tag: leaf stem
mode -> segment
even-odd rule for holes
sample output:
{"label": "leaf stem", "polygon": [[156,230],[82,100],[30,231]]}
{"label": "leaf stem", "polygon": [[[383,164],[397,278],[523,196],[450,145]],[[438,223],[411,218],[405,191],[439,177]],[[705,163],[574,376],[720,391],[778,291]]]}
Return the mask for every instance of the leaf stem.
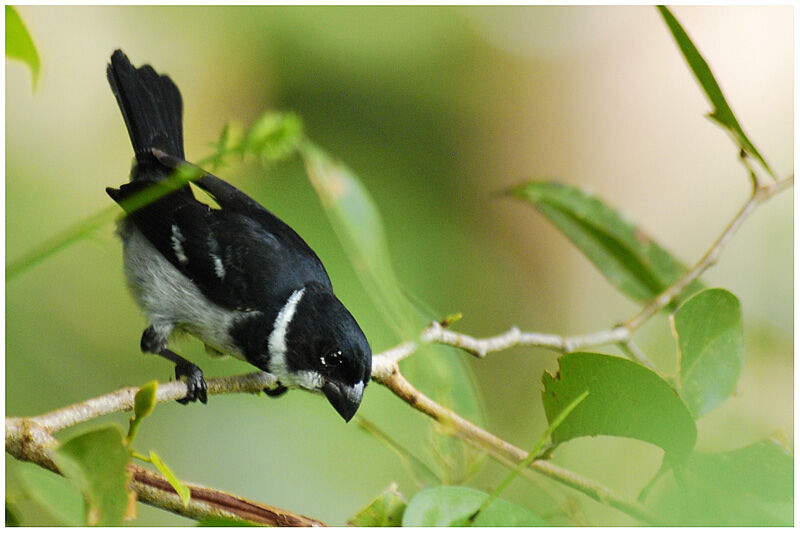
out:
{"label": "leaf stem", "polygon": [[6,282],[15,278],[20,274],[37,265],[47,258],[82,238],[86,234],[113,220],[118,212],[116,206],[108,206],[58,233],[51,238],[47,239],[6,266]]}
{"label": "leaf stem", "polygon": [[[409,450],[396,441],[363,415],[357,415],[355,421],[366,431],[389,448],[398,456],[408,472],[414,480],[415,484],[420,488],[433,484],[441,483],[439,477],[420,459]],[[420,475],[424,478],[420,480]]]}
{"label": "leaf stem", "polygon": [[133,458],[149,463],[152,463],[150,457],[142,455],[134,450],[131,450],[131,454]]}
{"label": "leaf stem", "polygon": [[631,339],[630,341],[617,343],[617,345],[624,354],[630,359],[648,368],[661,376],[661,373],[648,357],[638,347]]}
{"label": "leaf stem", "polygon": [[506,477],[493,491],[474,514],[469,517],[469,522],[473,523],[479,514],[491,505],[516,477],[520,474],[522,470],[529,467],[538,458],[541,451],[554,431],[579,404],[589,395],[589,391],[586,390],[566,407],[562,411],[544,432],[535,446],[524,460],[515,467]]}
{"label": "leaf stem", "polygon": [[[6,281],[9,281],[82,238],[87,234],[112,221],[118,215],[118,206],[110,205],[75,223],[42,242],[6,266]],[[133,195],[124,202],[126,208],[131,210],[140,208],[181,186],[200,177],[206,172],[201,169],[205,165],[218,163],[228,156],[237,154],[242,155],[251,148],[247,143],[253,141],[245,136],[238,143],[228,146],[218,146],[215,153],[202,159],[195,165],[182,165],[168,178]],[[271,116],[278,116],[267,113],[256,124]],[[253,128],[247,133],[252,134]]]}
{"label": "leaf stem", "polygon": [[695,266],[674,283],[655,298],[634,316],[624,323],[622,327],[632,332],[636,330],[680,293],[686,287],[700,276],[703,272],[716,263],[723,249],[745,220],[756,207],[776,194],[793,185],[793,175],[787,178],[771,184],[755,188],[753,194],[706,253]]}

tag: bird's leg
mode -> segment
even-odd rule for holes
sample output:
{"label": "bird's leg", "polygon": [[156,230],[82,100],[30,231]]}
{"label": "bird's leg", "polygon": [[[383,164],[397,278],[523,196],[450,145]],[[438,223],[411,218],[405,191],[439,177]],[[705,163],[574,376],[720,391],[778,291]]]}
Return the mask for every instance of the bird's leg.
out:
{"label": "bird's leg", "polygon": [[203,376],[203,372],[199,367],[172,351],[165,348],[156,354],[176,363],[175,372],[176,379],[180,379],[185,376],[188,391],[186,396],[182,399],[177,400],[180,404],[185,404],[199,400],[204,404],[207,403],[207,386]]}
{"label": "bird's leg", "polygon": [[152,353],[167,359],[176,364],[175,371],[176,380],[185,377],[188,391],[186,396],[182,399],[177,400],[181,405],[200,400],[203,404],[207,403],[207,386],[202,371],[199,367],[167,348],[169,335],[171,328],[156,327],[151,324],[143,333],[141,340],[141,350],[146,353]]}

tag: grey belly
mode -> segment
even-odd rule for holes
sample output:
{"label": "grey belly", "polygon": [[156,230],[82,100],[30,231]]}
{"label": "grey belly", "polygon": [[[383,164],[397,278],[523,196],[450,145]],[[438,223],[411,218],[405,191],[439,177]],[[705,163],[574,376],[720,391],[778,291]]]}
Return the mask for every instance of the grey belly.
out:
{"label": "grey belly", "polygon": [[125,223],[120,232],[124,246],[124,271],[128,284],[142,309],[153,326],[167,330],[178,329],[197,337],[209,347],[223,354],[228,354],[244,359],[243,355],[235,346],[229,334],[230,329],[235,321],[258,312],[232,311],[221,307],[208,300],[196,286],[163,256],[157,250],[133,225]]}

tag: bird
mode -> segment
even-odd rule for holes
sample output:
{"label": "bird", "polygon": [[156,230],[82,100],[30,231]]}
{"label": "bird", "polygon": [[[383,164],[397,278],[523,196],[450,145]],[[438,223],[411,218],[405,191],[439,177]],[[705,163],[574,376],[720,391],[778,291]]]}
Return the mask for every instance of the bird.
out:
{"label": "bird", "polygon": [[[121,111],[135,155],[128,183],[105,191],[125,211],[116,228],[123,244],[123,269],[128,286],[149,322],[140,340],[141,352],[159,355],[175,364],[175,378],[185,380],[188,393],[179,403],[207,402],[207,385],[201,368],[170,349],[172,335],[183,333],[199,338],[211,355],[231,355],[277,377],[276,387],[265,391],[273,397],[291,389],[303,389],[323,394],[346,423],[352,418],[359,407],[371,374],[372,351],[365,335],[353,315],[335,295],[330,278],[318,255],[291,227],[238,188],[204,171],[193,183],[212,197],[218,208],[197,200],[190,185],[170,186],[168,178],[185,164],[183,140],[183,104],[180,90],[168,75],[158,73],[149,65],[134,67],[121,49],[112,53],[107,69],[107,79]],[[156,199],[138,207],[130,199],[146,189],[157,190]]]}

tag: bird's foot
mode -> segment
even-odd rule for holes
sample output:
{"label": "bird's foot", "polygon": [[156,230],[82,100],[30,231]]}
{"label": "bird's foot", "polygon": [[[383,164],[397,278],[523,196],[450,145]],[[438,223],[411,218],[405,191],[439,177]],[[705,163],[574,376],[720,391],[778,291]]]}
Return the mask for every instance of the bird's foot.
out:
{"label": "bird's foot", "polygon": [[280,382],[276,382],[276,386],[273,388],[265,388],[264,390],[265,394],[271,397],[277,397],[282,395],[288,391],[287,387],[282,385]]}
{"label": "bird's foot", "polygon": [[192,363],[187,361],[176,363],[175,372],[176,379],[186,378],[186,383],[188,391],[186,396],[182,399],[176,400],[181,404],[185,405],[190,402],[194,402],[198,400],[203,404],[207,404],[207,386],[201,369]]}

